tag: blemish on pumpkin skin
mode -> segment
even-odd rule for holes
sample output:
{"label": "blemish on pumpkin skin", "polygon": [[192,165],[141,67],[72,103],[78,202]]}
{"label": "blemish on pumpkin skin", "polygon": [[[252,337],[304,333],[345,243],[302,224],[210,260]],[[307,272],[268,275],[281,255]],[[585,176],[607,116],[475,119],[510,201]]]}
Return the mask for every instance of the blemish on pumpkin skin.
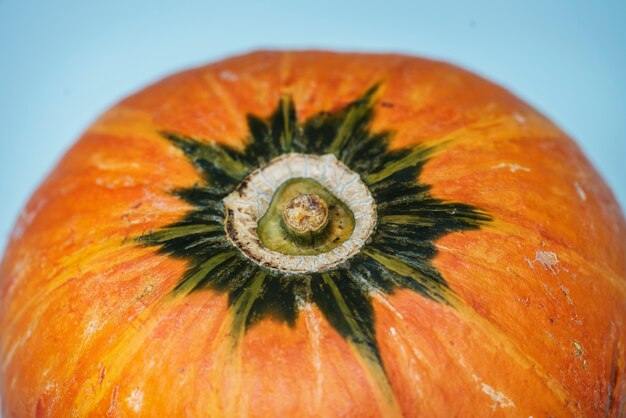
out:
{"label": "blemish on pumpkin skin", "polygon": [[574,186],[579,197],[581,201],[585,201],[587,200],[587,196],[584,190],[578,182],[574,182]]}
{"label": "blemish on pumpkin skin", "polygon": [[514,112],[512,116],[520,125],[526,124],[527,120],[525,116],[517,112]]}
{"label": "blemish on pumpkin skin", "polygon": [[24,209],[17,222],[11,234],[11,239],[17,239],[21,238],[26,230],[34,221],[38,215],[47,203],[47,199],[39,199],[34,203],[32,208],[29,208],[30,204]]}
{"label": "blemish on pumpkin skin", "polygon": [[571,341],[574,348],[574,355],[582,362],[582,366],[584,370],[587,370],[587,363],[586,359],[583,359],[584,351],[584,349],[580,342],[577,341],[573,339]]}
{"label": "blemish on pumpkin skin", "polygon": [[498,165],[491,167],[495,169],[508,168],[511,173],[514,173],[518,171],[531,172],[529,168],[519,165],[520,164],[508,163],[503,162]]}
{"label": "blemish on pumpkin skin", "polygon": [[227,70],[224,70],[219,73],[219,78],[222,80],[229,81],[234,82],[232,81],[237,81],[239,80],[239,76],[231,71]]}
{"label": "blemish on pumpkin skin", "polygon": [[569,289],[563,285],[559,285],[559,287],[565,296],[567,301],[569,305],[573,305],[573,301],[570,295]]}
{"label": "blemish on pumpkin skin", "polygon": [[559,269],[557,265],[559,262],[557,255],[553,252],[540,250],[536,252],[534,260],[525,259],[529,266],[534,269],[534,263],[538,262],[546,269],[550,271],[552,274],[556,275],[559,273]]}
{"label": "blemish on pumpkin skin", "polygon": [[106,413],[106,417],[110,417],[114,416],[114,414],[117,402],[118,392],[118,385],[115,385],[112,392],[111,401],[108,409]]}
{"label": "blemish on pumpkin skin", "polygon": [[549,287],[544,283],[543,286],[551,299],[555,302],[558,303],[558,301],[557,299],[554,295]]}
{"label": "blemish on pumpkin skin", "polygon": [[136,180],[130,176],[121,176],[123,177],[109,178],[110,179],[100,177],[96,178],[95,181],[96,185],[105,188],[109,190],[114,190],[120,188],[126,188],[135,187],[137,184]]}
{"label": "blemish on pumpkin skin", "polygon": [[480,385],[481,391],[491,398],[494,402],[491,408],[494,412],[498,408],[514,408],[516,407],[515,403],[502,392],[497,391],[496,389],[489,385],[483,382],[477,375],[473,374],[472,379]]}
{"label": "blemish on pumpkin skin", "polygon": [[441,249],[452,252],[453,250],[450,248],[437,243],[436,242],[435,246],[437,249]]}
{"label": "blemish on pumpkin skin", "polygon": [[141,301],[142,300],[149,296],[153,292],[155,287],[154,286],[153,284],[148,284],[143,290],[141,294],[137,297],[137,300]]}
{"label": "blemish on pumpkin skin", "polygon": [[100,370],[100,374],[98,380],[98,384],[101,385],[104,380],[106,373],[106,368],[101,362],[98,367]]}
{"label": "blemish on pumpkin skin", "polygon": [[87,324],[84,329],[83,333],[83,337],[84,339],[88,339],[97,331],[102,328],[103,324],[104,323],[100,323],[97,319],[91,319]]}
{"label": "blemish on pumpkin skin", "polygon": [[527,308],[530,306],[530,297],[528,296],[524,298],[518,298],[516,299],[520,302]]}
{"label": "blemish on pumpkin skin", "polygon": [[141,169],[141,165],[136,162],[130,162],[122,160],[117,160],[112,158],[108,158],[100,153],[96,153],[91,157],[90,162],[93,165],[99,170],[104,171],[110,171],[125,172],[129,170],[137,170]]}
{"label": "blemish on pumpkin skin", "polygon": [[584,353],[584,350],[582,346],[578,341],[574,340],[572,340],[572,343],[574,347],[574,353],[577,357],[581,358]]}
{"label": "blemish on pumpkin skin", "polygon": [[135,388],[127,398],[126,397],[126,402],[133,411],[138,413],[142,409],[144,393],[139,388]]}

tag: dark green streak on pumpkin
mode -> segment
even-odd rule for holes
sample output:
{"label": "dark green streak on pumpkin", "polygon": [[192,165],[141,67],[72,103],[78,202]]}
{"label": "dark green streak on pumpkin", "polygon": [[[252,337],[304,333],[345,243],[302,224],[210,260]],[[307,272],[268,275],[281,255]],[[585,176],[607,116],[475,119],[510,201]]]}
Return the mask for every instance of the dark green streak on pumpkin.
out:
{"label": "dark green streak on pumpkin", "polygon": [[264,287],[268,273],[262,270],[258,270],[246,280],[246,287],[238,287],[238,292],[229,295],[229,300],[233,315],[232,324],[232,330],[231,334],[233,338],[232,342],[234,345],[238,344],[241,337],[245,332],[251,312],[256,302]]}
{"label": "dark green streak on pumpkin", "polygon": [[271,272],[268,276],[264,290],[258,297],[255,302],[246,321],[246,325],[250,326],[267,317],[283,322],[292,327],[295,326],[298,313],[297,297],[302,297],[305,293],[305,288],[307,284],[305,277],[291,276],[285,276],[275,272]]}
{"label": "dark green streak on pumpkin", "polygon": [[[267,117],[247,116],[249,134],[241,151],[210,140],[200,140],[169,132],[162,132],[164,137],[181,150],[202,176],[202,183],[172,192],[194,208],[178,222],[136,238],[141,245],[158,246],[160,252],[189,261],[188,268],[174,291],[187,293],[205,288],[227,293],[230,306],[236,317],[233,321],[233,335],[266,318],[295,326],[301,303],[314,303],[334,329],[354,346],[367,362],[383,370],[374,328],[375,318],[371,300],[372,291],[390,294],[397,289],[408,289],[434,301],[446,303],[452,293],[445,280],[433,265],[432,260],[437,253],[434,241],[449,233],[476,229],[492,218],[486,213],[466,204],[443,201],[432,196],[430,186],[419,181],[423,166],[436,151],[434,147],[418,146],[409,149],[389,150],[392,132],[370,132],[377,86],[373,86],[359,98],[336,112],[321,112],[302,122],[298,121],[295,105],[289,97],[282,97],[275,111]],[[360,176],[370,189],[377,203],[378,227],[360,253],[330,271],[315,274],[295,275],[264,269],[242,255],[226,238],[222,199],[236,188],[251,171],[288,152],[316,154],[332,153]],[[234,138],[223,138],[227,142]]]}
{"label": "dark green streak on pumpkin", "polygon": [[375,358],[379,362],[381,361],[376,345],[373,326],[374,322],[374,314],[369,295],[365,295],[362,288],[351,279],[350,275],[345,272],[332,271],[315,275],[311,284],[312,298],[330,323],[340,334],[358,346],[360,350]]}

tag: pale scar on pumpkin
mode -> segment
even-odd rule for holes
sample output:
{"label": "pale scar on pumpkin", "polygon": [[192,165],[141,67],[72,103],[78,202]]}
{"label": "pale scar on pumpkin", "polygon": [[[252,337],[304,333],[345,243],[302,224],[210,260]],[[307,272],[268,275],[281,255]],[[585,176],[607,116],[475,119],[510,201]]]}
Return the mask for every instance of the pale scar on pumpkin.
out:
{"label": "pale scar on pumpkin", "polygon": [[551,273],[555,275],[559,273],[559,268],[557,265],[559,261],[556,253],[549,251],[543,251],[541,250],[536,252],[535,257],[532,261],[527,258],[526,257],[526,261],[532,269],[533,265],[537,262],[542,265],[545,269],[549,270]]}

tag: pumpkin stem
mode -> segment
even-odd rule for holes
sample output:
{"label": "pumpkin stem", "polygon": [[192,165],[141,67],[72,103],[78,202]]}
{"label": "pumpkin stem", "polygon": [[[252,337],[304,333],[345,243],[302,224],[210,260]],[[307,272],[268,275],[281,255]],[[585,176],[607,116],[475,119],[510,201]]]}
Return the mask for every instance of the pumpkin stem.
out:
{"label": "pumpkin stem", "polygon": [[289,237],[301,244],[308,245],[314,245],[315,240],[323,235],[329,223],[329,212],[327,203],[316,194],[312,193],[298,195],[289,202],[284,209],[282,215],[282,227]]}

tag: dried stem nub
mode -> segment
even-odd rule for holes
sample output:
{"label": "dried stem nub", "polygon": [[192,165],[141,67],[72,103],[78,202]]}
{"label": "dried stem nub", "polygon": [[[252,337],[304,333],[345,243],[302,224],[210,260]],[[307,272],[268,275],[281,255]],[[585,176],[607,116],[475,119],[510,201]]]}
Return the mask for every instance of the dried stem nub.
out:
{"label": "dried stem nub", "polygon": [[282,214],[283,228],[288,235],[299,243],[309,245],[314,245],[316,239],[323,235],[329,222],[329,210],[325,201],[315,194],[299,194],[287,204]]}

